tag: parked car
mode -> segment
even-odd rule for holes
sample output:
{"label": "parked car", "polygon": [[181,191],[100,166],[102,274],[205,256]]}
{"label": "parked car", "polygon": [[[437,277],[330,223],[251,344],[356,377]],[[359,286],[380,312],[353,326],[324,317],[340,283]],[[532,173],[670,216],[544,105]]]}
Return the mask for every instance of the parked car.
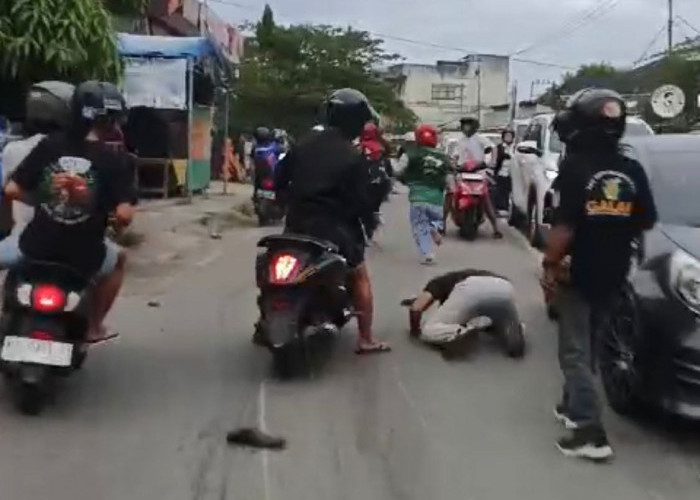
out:
{"label": "parked car", "polygon": [[529,119],[515,119],[508,125],[507,129],[514,131],[514,144],[518,143],[522,140],[529,125],[531,120]]}
{"label": "parked car", "polygon": [[652,137],[637,137],[626,140],[629,147],[626,153],[640,161],[647,172],[659,215],[659,223],[637,243],[629,284],[619,298],[607,328],[598,335],[598,363],[606,395],[613,409],[622,414],[634,413],[640,402],[653,403],[674,414],[700,419],[700,196],[700,169],[696,163],[700,153],[700,141],[689,135],[660,135]]}
{"label": "parked car", "polygon": [[[552,202],[551,184],[558,175],[558,167],[566,149],[559,139],[558,134],[550,129],[555,113],[539,114],[532,118],[523,138],[516,146],[513,160],[510,164],[512,187],[508,211],[508,221],[512,226],[524,226],[529,242],[536,247],[540,247],[543,243],[546,231],[551,220]],[[654,135],[650,126],[640,118],[630,116],[627,121],[626,137]]]}

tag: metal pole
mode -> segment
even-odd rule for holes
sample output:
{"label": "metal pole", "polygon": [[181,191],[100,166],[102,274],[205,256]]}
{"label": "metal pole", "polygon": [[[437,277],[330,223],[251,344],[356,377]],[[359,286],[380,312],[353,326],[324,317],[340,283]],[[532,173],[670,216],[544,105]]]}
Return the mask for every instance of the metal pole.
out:
{"label": "metal pole", "polygon": [[[229,94],[228,89],[224,89],[225,107],[224,134],[224,149],[226,153],[228,152],[227,148],[227,144],[229,139]],[[224,177],[223,193],[226,194],[228,186],[228,172],[225,172]],[[227,154],[224,159],[224,168],[227,168],[226,162]]]}
{"label": "metal pole", "polygon": [[480,124],[482,120],[481,111],[481,98],[482,100],[481,91],[481,75],[480,60],[477,70],[477,114]]}
{"label": "metal pole", "polygon": [[194,66],[192,58],[188,58],[187,61],[188,89],[188,127],[187,148],[188,154],[186,172],[186,181],[187,198],[188,202],[192,203],[192,143],[193,121],[193,85],[194,81],[193,74],[193,68]]}
{"label": "metal pole", "polygon": [[673,17],[673,0],[668,0],[668,24],[667,28],[668,44],[668,55],[671,56],[673,51],[673,26],[674,22]]}

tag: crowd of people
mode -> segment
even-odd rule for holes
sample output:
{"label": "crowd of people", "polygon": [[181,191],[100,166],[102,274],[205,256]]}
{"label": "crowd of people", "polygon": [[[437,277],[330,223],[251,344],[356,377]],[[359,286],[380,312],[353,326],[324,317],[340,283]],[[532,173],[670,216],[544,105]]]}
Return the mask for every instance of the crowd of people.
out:
{"label": "crowd of people", "polygon": [[[555,185],[555,217],[542,266],[542,287],[546,302],[556,302],[559,313],[559,361],[564,378],[562,400],[554,414],[572,432],[556,443],[563,454],[601,460],[614,454],[604,430],[592,370],[594,337],[605,324],[614,297],[624,283],[629,268],[633,240],[656,223],[656,209],[642,166],[622,154],[618,145],[625,128],[626,109],[623,99],[613,91],[588,89],[574,95],[552,125],[567,148]],[[485,147],[476,137],[478,120],[465,118],[453,158],[438,149],[438,130],[423,124],[415,132],[418,148],[393,170],[378,124],[378,116],[364,94],[350,88],[332,92],[324,103],[324,122],[291,147],[265,127],[258,128],[250,156],[255,165],[255,179],[272,172],[278,200],[286,206],[285,230],[334,242],[352,270],[349,285],[358,319],[357,354],[390,352],[389,344],[375,337],[373,329],[373,295],[364,250],[379,224],[380,205],[387,199],[394,176],[409,187],[411,229],[423,264],[433,263],[444,233],[455,173],[463,166],[484,163]],[[9,144],[3,154],[4,208],[11,211],[15,224],[10,236],[0,242],[0,268],[11,268],[27,258],[61,262],[97,279],[88,343],[109,338],[103,322],[120,289],[124,274],[125,253],[104,237],[109,215],[113,214],[120,225],[129,225],[133,216],[133,158],[107,145],[118,133],[126,112],[125,100],[111,83],[91,81],[75,86],[53,82],[35,85],[28,94],[25,139]],[[498,335],[522,328],[515,303],[515,290],[506,278],[488,270],[464,269],[434,277],[417,297],[406,300],[411,334],[437,346],[463,341],[475,330],[469,322],[476,317],[489,316]],[[496,178],[511,153],[513,133],[505,130],[502,144],[493,152]],[[496,239],[502,237],[490,193],[485,207]],[[495,181],[494,197],[498,200],[508,188],[507,180]],[[440,305],[424,323],[421,316],[437,301]]]}

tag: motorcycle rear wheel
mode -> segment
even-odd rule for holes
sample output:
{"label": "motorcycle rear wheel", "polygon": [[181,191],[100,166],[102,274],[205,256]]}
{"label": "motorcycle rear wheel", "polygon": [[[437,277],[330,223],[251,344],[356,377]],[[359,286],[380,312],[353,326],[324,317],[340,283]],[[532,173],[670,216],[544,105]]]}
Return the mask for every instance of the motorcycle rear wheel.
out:
{"label": "motorcycle rear wheel", "polygon": [[281,379],[285,380],[302,377],[308,375],[309,370],[308,361],[308,354],[305,345],[300,342],[294,342],[272,350],[274,374]]}
{"label": "motorcycle rear wheel", "polygon": [[45,388],[40,384],[21,381],[15,381],[13,389],[13,395],[14,403],[18,411],[23,414],[29,416],[37,416],[42,412],[46,404],[47,398]]}

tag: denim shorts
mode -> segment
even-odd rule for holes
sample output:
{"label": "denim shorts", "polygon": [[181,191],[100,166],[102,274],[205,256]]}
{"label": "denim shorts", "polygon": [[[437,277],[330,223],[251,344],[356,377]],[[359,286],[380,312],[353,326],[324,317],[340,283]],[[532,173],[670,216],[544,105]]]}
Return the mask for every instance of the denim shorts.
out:
{"label": "denim shorts", "polygon": [[[11,235],[0,242],[0,269],[8,269],[14,267],[26,258],[20,248],[18,235]],[[95,277],[103,277],[112,273],[115,269],[117,265],[121,248],[110,240],[105,239],[105,256],[100,268],[95,275]]]}

